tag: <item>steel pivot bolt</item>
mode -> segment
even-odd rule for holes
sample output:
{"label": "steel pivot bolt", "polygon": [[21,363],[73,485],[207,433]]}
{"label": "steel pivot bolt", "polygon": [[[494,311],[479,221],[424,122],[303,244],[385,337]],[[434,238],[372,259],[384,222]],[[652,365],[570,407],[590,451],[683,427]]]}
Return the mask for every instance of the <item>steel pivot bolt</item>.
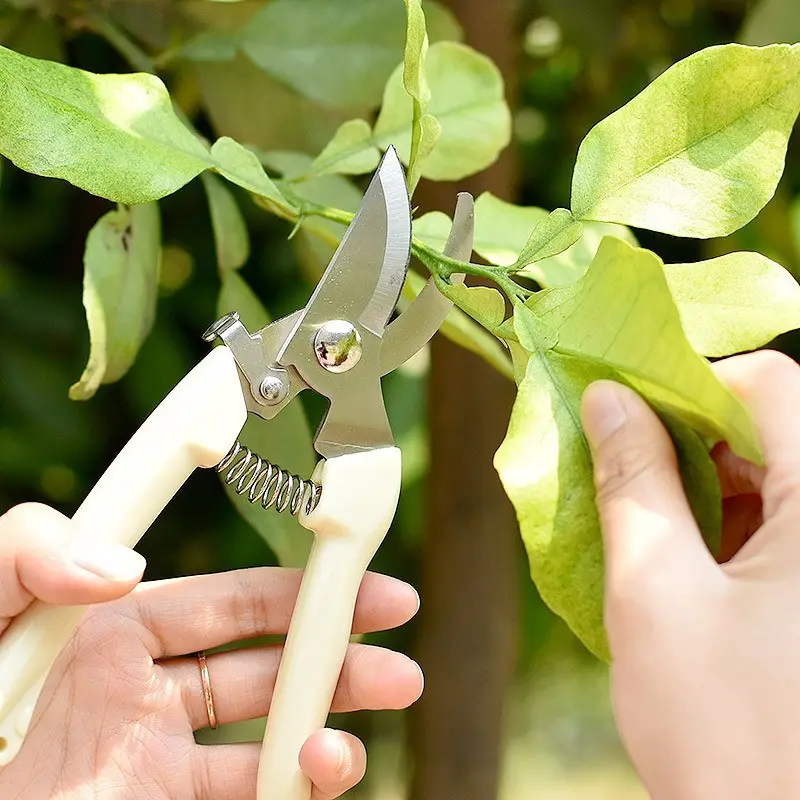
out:
{"label": "steel pivot bolt", "polygon": [[330,372],[337,373],[345,372],[353,368],[361,358],[362,352],[362,344],[361,337],[357,329],[349,322],[341,320],[333,320],[324,324],[317,332],[314,339],[314,348],[316,357],[321,366]]}

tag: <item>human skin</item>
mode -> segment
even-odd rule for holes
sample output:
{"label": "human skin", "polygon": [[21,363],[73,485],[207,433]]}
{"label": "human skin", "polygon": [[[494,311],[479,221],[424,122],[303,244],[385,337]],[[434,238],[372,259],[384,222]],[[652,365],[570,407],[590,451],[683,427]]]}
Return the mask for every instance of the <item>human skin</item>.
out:
{"label": "human skin", "polygon": [[583,423],[593,452],[606,559],[605,617],[612,657],[611,684],[617,722],[630,756],[653,800],[784,800],[800,796],[800,580],[800,368],[786,356],[766,351],[720,361],[713,368],[751,410],[763,445],[766,465],[760,468],[733,455],[724,444],[713,450],[723,489],[723,547],[716,561],[705,547],[683,491],[670,438],[652,410],[632,390],[606,381],[591,385],[583,397]]}
{"label": "human skin", "polygon": [[[302,575],[299,571],[265,568],[139,584],[145,565],[140,555],[118,546],[81,552],[72,547],[71,521],[47,506],[30,504],[14,508],[0,518],[0,632],[35,599],[62,604],[95,603],[51,671],[20,754],[0,772],[2,800],[253,800],[260,744],[196,745],[193,732],[209,725],[196,652],[264,635],[286,633]],[[402,654],[356,643],[349,648],[334,702],[334,710],[404,708],[415,701],[423,691],[420,667]],[[219,724],[262,717],[267,714],[281,652],[277,644],[208,654],[208,663]],[[362,742],[348,733],[326,729],[313,734],[300,753],[300,766],[313,782],[313,800],[331,800],[353,787],[365,773],[366,755]],[[420,601],[412,586],[387,577],[368,573],[362,585],[355,614],[354,632],[369,632],[402,625],[416,613]]]}

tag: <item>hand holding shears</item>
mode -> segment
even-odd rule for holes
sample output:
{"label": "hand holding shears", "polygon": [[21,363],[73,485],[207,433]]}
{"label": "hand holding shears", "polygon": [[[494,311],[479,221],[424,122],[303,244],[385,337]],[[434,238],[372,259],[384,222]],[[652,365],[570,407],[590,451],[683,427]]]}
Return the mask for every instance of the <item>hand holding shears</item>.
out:
{"label": "hand holding shears", "polygon": [[[393,520],[400,489],[400,453],[394,444],[381,393],[380,378],[404,362],[433,336],[451,307],[431,281],[402,315],[390,321],[404,282],[410,254],[411,220],[403,169],[391,148],[376,172],[360,208],[306,307],[251,334],[234,313],[215,322],[205,337],[222,341],[166,398],[118,456],[74,515],[81,538],[113,540],[132,547],[196,467],[215,467],[250,500],[298,514],[302,524],[315,533],[315,540],[291,623],[270,710],[259,771],[258,800],[306,800],[311,789],[298,764],[299,749],[311,734],[325,723],[349,639],[356,596],[364,573]],[[50,669],[86,609],[35,604],[9,627],[0,640],[0,736],[7,742],[0,763],[10,761],[21,746],[33,709]],[[331,402],[315,440],[315,449],[323,457],[310,481],[292,476],[242,447],[236,440],[248,412],[271,420],[303,389],[313,389]],[[460,196],[446,253],[454,258],[468,259],[472,245],[472,203],[468,195]]]}

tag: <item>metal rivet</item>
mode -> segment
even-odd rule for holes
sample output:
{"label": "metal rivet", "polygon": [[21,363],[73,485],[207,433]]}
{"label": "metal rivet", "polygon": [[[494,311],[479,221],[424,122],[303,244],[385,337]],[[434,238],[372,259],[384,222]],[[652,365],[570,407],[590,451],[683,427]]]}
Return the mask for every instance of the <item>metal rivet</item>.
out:
{"label": "metal rivet", "polygon": [[279,378],[273,375],[268,375],[262,382],[259,388],[261,396],[269,404],[276,404],[282,401],[287,395],[288,389],[285,383]]}
{"label": "metal rivet", "polygon": [[314,340],[314,348],[317,359],[321,366],[332,373],[341,373],[352,369],[360,360],[362,353],[362,344],[361,337],[357,329],[349,322],[341,320],[333,320],[325,324],[318,330]]}
{"label": "metal rivet", "polygon": [[236,312],[232,312],[225,315],[212,324],[205,332],[202,337],[204,341],[211,343],[232,323],[239,321],[239,314]]}

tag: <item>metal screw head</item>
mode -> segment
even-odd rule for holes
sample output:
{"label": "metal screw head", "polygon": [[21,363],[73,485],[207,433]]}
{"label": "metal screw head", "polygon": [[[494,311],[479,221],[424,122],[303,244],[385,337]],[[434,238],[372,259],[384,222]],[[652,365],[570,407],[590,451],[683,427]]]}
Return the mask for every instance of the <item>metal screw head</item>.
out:
{"label": "metal screw head", "polygon": [[288,392],[288,388],[284,381],[274,375],[267,375],[261,383],[259,389],[261,395],[267,404],[273,405],[281,402],[286,396]]}
{"label": "metal screw head", "polygon": [[341,373],[352,369],[360,360],[362,353],[362,344],[361,337],[357,329],[351,323],[341,320],[333,320],[325,324],[317,331],[314,341],[314,348],[317,359],[321,366],[332,373]]}
{"label": "metal screw head", "polygon": [[204,341],[211,343],[231,324],[239,320],[239,314],[235,311],[225,315],[212,324],[204,333],[202,337]]}

